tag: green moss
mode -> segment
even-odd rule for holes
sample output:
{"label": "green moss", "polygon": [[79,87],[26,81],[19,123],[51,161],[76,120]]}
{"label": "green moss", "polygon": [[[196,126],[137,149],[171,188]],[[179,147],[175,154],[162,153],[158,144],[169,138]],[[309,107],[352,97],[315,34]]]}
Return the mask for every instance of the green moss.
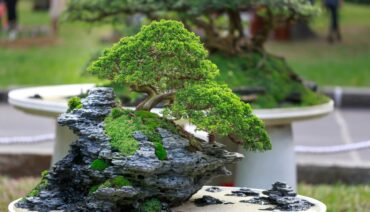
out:
{"label": "green moss", "polygon": [[118,118],[124,114],[122,110],[118,108],[113,108],[111,112],[111,115],[113,119],[114,119]]}
{"label": "green moss", "polygon": [[159,160],[163,160],[167,159],[167,153],[162,143],[155,143],[155,153],[157,157]]}
{"label": "green moss", "polygon": [[40,191],[46,187],[48,183],[47,179],[46,178],[47,173],[48,175],[48,171],[46,170],[41,173],[41,181],[37,184],[35,188],[29,192],[26,196],[29,197],[34,197],[38,195],[39,195]]}
{"label": "green moss", "polygon": [[116,178],[110,179],[106,181],[97,187],[100,188],[120,188],[124,186],[132,186],[132,183],[124,177],[122,176],[117,176]]}
{"label": "green moss", "polygon": [[120,117],[113,118],[112,114],[108,116],[105,120],[105,131],[107,135],[111,138],[110,142],[111,146],[119,151],[122,155],[127,156],[132,155],[135,153],[139,146],[138,142],[133,138],[132,134],[139,128],[138,123],[135,123],[129,115],[129,111],[124,111]]}
{"label": "green moss", "polygon": [[148,200],[144,202],[140,205],[139,210],[141,212],[160,212],[162,211],[162,207],[161,202],[157,199],[151,199],[149,200]]}
{"label": "green moss", "polygon": [[68,102],[68,108],[67,112],[69,112],[75,109],[79,109],[82,108],[82,104],[81,99],[80,97],[73,97],[69,99]]}
{"label": "green moss", "polygon": [[91,194],[98,190],[101,185],[102,184],[97,184],[99,185],[93,185],[89,190],[89,194]]}
{"label": "green moss", "polygon": [[117,108],[114,108],[109,116],[105,119],[105,131],[111,139],[111,145],[118,150],[124,155],[127,156],[131,155],[135,153],[139,146],[138,142],[133,138],[133,134],[135,131],[139,131],[146,135],[150,141],[155,144],[155,151],[158,159],[163,160],[167,159],[167,154],[162,144],[162,139],[160,135],[157,131],[157,128],[163,128],[169,130],[174,133],[178,132],[177,131],[176,125],[172,122],[166,119],[164,119],[153,113],[145,111],[137,111],[125,110]]}
{"label": "green moss", "polygon": [[[225,83],[234,88],[239,87],[260,88],[265,89],[265,94],[258,95],[257,99],[250,104],[255,108],[269,108],[280,107],[303,106],[307,106],[320,104],[328,102],[328,98],[320,94],[312,92],[301,83],[294,79],[296,75],[287,64],[285,60],[275,56],[267,55],[263,58],[260,54],[253,53],[243,55],[230,57],[219,54],[212,54],[211,59],[220,68],[220,75],[217,80],[221,82]],[[295,103],[287,103],[286,98],[293,94],[297,94],[301,96],[301,102]]]}
{"label": "green moss", "polygon": [[98,159],[94,160],[90,166],[91,169],[101,171],[107,168],[108,166],[109,168],[109,163],[101,159]]}

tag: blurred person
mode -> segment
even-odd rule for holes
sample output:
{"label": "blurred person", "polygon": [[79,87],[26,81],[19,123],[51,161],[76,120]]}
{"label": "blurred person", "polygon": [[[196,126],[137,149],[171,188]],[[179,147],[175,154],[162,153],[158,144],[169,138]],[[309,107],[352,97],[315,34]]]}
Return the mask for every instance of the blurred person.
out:
{"label": "blurred person", "polygon": [[342,1],[344,0],[324,0],[324,5],[329,12],[330,14],[330,22],[329,33],[327,39],[330,43],[334,42],[335,40],[340,41],[342,39],[339,27],[339,9],[341,6],[343,2]]}
{"label": "blurred person", "polygon": [[51,0],[50,9],[49,14],[50,12],[51,20],[51,25],[52,35],[55,36],[58,34],[58,24],[59,18],[63,11],[65,10],[66,6],[67,0]]}
{"label": "blurred person", "polygon": [[0,25],[1,23],[0,27],[0,31],[6,28],[7,28],[7,19],[5,18],[6,14],[6,8],[4,0],[0,0]]}
{"label": "blurred person", "polygon": [[15,40],[17,37],[17,18],[18,20],[17,13],[17,4],[18,0],[5,0],[5,3],[7,11],[8,32],[8,39],[11,40]]}

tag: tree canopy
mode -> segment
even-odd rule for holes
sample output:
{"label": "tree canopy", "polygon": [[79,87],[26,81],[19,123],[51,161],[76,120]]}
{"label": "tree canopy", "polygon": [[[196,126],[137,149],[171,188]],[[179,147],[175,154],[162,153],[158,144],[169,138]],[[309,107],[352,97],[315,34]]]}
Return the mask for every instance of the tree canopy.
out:
{"label": "tree canopy", "polygon": [[201,43],[199,37],[185,29],[183,25],[179,22],[171,21],[161,21],[159,22],[154,22],[148,26],[144,26],[140,32],[134,36],[123,38],[111,48],[105,51],[98,61],[94,62],[90,69],[92,73],[104,78],[128,85],[133,91],[146,93],[149,97],[138,107],[141,109],[149,109],[166,99],[172,99],[173,95],[176,90],[184,87],[188,84],[201,82],[209,79],[213,79],[218,72],[217,66],[207,59],[208,54]]}
{"label": "tree canopy", "polygon": [[112,80],[129,86],[133,91],[147,94],[146,98],[138,104],[136,110],[149,110],[161,103],[166,103],[164,115],[175,119],[186,118],[199,129],[207,131],[212,135],[217,134],[228,136],[233,141],[243,146],[248,150],[265,150],[270,149],[271,145],[263,124],[253,113],[249,104],[243,103],[227,86],[216,83],[214,79],[218,72],[217,66],[207,59],[207,53],[199,39],[194,33],[187,31],[182,23],[176,21],[162,20],[143,27],[141,31],[134,36],[123,38],[111,48],[104,51],[103,55],[88,69],[93,73],[104,79]]}
{"label": "tree canopy", "polygon": [[[269,32],[279,23],[301,19],[309,18],[315,15],[318,11],[309,0],[99,0],[98,0],[70,0],[68,7],[68,16],[70,20],[78,20],[88,22],[100,22],[102,21],[116,19],[124,14],[141,14],[152,20],[167,19],[173,19],[180,20],[185,24],[187,28],[193,31],[201,31],[206,47],[210,50],[215,51],[219,51],[230,54],[238,54],[247,50],[256,48],[261,49],[267,38]],[[243,22],[243,13],[254,10],[264,22],[264,29],[258,31],[254,39],[247,38],[246,33],[247,24]]]}

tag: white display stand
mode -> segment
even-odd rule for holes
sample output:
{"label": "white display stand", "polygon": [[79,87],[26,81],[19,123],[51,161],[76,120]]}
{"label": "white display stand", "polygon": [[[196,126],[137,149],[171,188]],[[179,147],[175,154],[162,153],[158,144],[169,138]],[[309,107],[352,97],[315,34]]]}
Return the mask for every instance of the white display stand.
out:
{"label": "white display stand", "polygon": [[[182,212],[186,211],[197,212],[243,212],[259,212],[263,209],[269,208],[275,206],[269,205],[260,205],[245,203],[240,203],[239,200],[248,200],[254,197],[245,197],[227,196],[224,195],[232,192],[231,191],[239,189],[235,187],[218,187],[222,189],[222,192],[212,193],[205,191],[209,186],[205,186],[199,191],[193,195],[189,201],[178,207],[171,209],[175,212]],[[230,202],[235,204],[221,204],[211,205],[200,207],[194,205],[193,201],[198,198],[200,198],[204,195],[208,195],[216,198],[221,200],[225,202]],[[297,196],[314,204],[314,206],[304,212],[326,212],[326,206],[321,202],[312,198],[303,196]],[[9,212],[30,212],[32,211],[17,208],[15,205],[20,199],[14,201],[10,204],[8,208]],[[263,190],[257,189],[252,189],[257,192],[261,192]]]}

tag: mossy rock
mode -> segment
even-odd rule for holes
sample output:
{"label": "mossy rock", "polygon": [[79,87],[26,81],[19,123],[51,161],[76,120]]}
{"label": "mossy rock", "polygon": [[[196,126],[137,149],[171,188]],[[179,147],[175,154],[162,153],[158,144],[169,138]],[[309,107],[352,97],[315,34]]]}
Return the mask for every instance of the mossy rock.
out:
{"label": "mossy rock", "polygon": [[41,179],[39,183],[35,186],[35,188],[29,192],[26,196],[27,197],[34,197],[39,195],[40,191],[46,187],[48,183],[48,179],[47,181],[46,177],[48,173],[48,171],[46,170],[41,173]]}
{"label": "mossy rock", "polygon": [[108,167],[109,167],[109,163],[104,160],[101,159],[97,159],[93,161],[90,167],[91,167],[91,169],[99,171],[102,171]]}
{"label": "mossy rock", "polygon": [[141,204],[139,210],[141,212],[160,212],[162,211],[162,207],[161,202],[157,199],[150,199],[152,200],[148,200]]}
{"label": "mossy rock", "polygon": [[209,57],[220,68],[220,76],[216,79],[221,82],[226,83],[231,87],[236,88],[242,87],[254,90],[262,90],[262,93],[258,93],[255,100],[250,101],[251,105],[255,108],[295,107],[300,106],[309,106],[321,104],[328,102],[329,98],[313,91],[304,85],[297,75],[293,72],[284,59],[268,54],[264,55],[252,53],[230,57],[219,54],[213,54]]}
{"label": "mossy rock", "polygon": [[83,104],[82,106],[81,98],[79,97],[73,97],[69,99],[68,102],[68,108],[67,112],[69,112],[75,109],[79,109],[82,108]]}
{"label": "mossy rock", "polygon": [[166,119],[160,117],[156,114],[146,111],[138,111],[126,110],[119,108],[114,108],[110,114],[105,120],[105,131],[107,135],[111,138],[110,142],[113,148],[117,149],[122,155],[127,156],[133,155],[137,151],[139,147],[138,141],[133,137],[133,134],[138,131],[141,132],[148,137],[149,140],[154,143],[155,151],[156,155],[160,160],[164,160],[168,157],[165,149],[162,144],[162,139],[160,135],[157,131],[157,128],[161,128],[166,129],[172,132],[177,133],[177,126],[172,122]]}

